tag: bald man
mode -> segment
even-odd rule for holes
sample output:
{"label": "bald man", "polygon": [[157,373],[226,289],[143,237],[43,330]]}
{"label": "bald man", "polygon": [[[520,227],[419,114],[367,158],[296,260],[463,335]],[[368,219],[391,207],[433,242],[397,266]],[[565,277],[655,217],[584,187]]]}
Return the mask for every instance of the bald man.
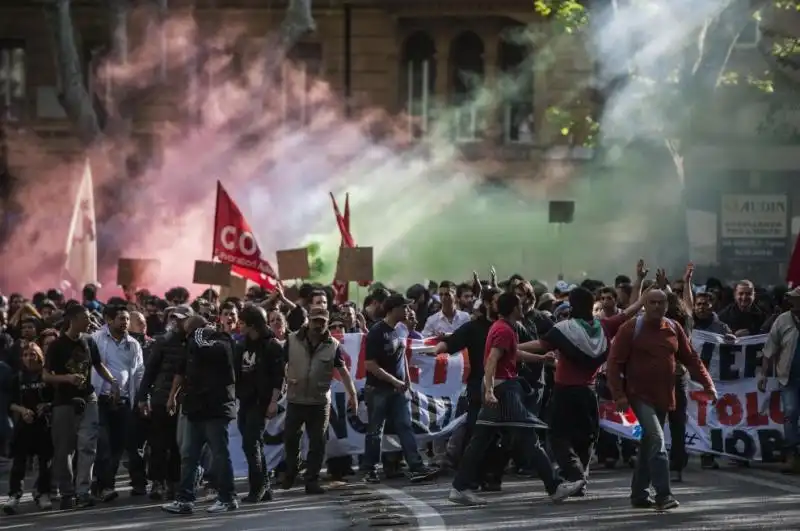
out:
{"label": "bald man", "polygon": [[[608,385],[619,411],[633,410],[642,430],[639,456],[632,480],[630,499],[632,506],[638,508],[655,508],[662,511],[677,508],[679,504],[672,494],[670,485],[669,462],[663,429],[667,414],[676,408],[674,377],[677,361],[685,366],[694,380],[702,385],[710,402],[717,400],[714,383],[680,324],[666,317],[667,297],[663,291],[653,288],[645,295],[644,314],[622,325],[613,341],[607,364]],[[651,483],[655,491],[655,499],[650,499],[649,488]]]}
{"label": "bald man", "polygon": [[134,311],[130,313],[129,333],[133,334],[135,333],[139,334],[146,335],[147,331],[147,326],[145,318],[142,312]]}

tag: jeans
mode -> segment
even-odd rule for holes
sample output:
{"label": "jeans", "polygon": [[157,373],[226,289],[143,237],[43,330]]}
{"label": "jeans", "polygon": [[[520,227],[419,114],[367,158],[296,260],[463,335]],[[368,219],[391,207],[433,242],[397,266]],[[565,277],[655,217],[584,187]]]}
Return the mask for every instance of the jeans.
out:
{"label": "jeans", "polygon": [[129,434],[129,424],[132,418],[129,401],[125,400],[115,405],[110,397],[100,396],[98,400],[99,426],[97,444],[97,452],[95,464],[95,471],[99,490],[108,489],[112,491],[115,487],[115,481],[121,458],[125,449]]}
{"label": "jeans", "polygon": [[688,458],[685,442],[687,414],[687,395],[688,375],[682,374],[675,377],[675,394],[676,406],[675,410],[668,413],[668,420],[670,429],[671,443],[669,455],[670,465],[670,469],[676,471],[681,471],[687,466]]}
{"label": "jeans", "polygon": [[402,448],[407,463],[411,471],[421,470],[423,466],[422,458],[419,453],[417,444],[413,431],[409,403],[409,399],[405,393],[398,392],[393,389],[382,389],[371,386],[366,386],[364,392],[368,415],[368,426],[365,438],[365,448],[363,464],[363,470],[369,472],[374,470],[381,457],[381,444],[387,419],[391,418]]}
{"label": "jeans", "polygon": [[288,403],[286,407],[286,414],[284,426],[284,440],[286,467],[286,473],[289,478],[294,478],[298,472],[300,452],[300,443],[304,426],[308,441],[308,448],[306,463],[305,481],[309,483],[318,481],[325,454],[326,438],[329,424],[330,404],[318,405]]}
{"label": "jeans", "polygon": [[198,469],[200,464],[204,445],[207,443],[212,453],[212,465],[214,470],[215,484],[218,491],[218,501],[225,503],[231,503],[236,496],[232,466],[229,450],[229,436],[228,427],[231,419],[225,418],[218,418],[199,420],[187,419],[181,452],[181,479],[178,493],[176,497],[178,501],[191,503],[195,501]]}
{"label": "jeans", "polygon": [[789,380],[785,386],[781,386],[781,398],[784,420],[784,431],[785,447],[788,452],[792,453],[796,452],[797,447],[800,442],[800,380]]}
{"label": "jeans", "polygon": [[23,496],[23,483],[27,470],[28,457],[38,457],[38,477],[36,481],[36,493],[49,495],[51,490],[51,461],[53,453],[52,442],[50,436],[50,428],[47,423],[46,419],[39,417],[33,423],[28,424],[21,420],[15,427],[11,447],[11,453],[13,460],[9,482],[9,496]]}
{"label": "jeans", "polygon": [[147,452],[150,435],[151,418],[142,416],[137,409],[131,410],[128,432],[129,433],[126,444],[127,448],[128,466],[127,466],[131,481],[131,485],[136,489],[143,490],[147,487],[147,471],[148,459]]}
{"label": "jeans", "polygon": [[649,498],[649,488],[651,483],[655,491],[656,501],[664,500],[672,495],[670,486],[669,463],[665,442],[665,437],[663,429],[666,418],[666,412],[657,410],[647,403],[636,399],[631,399],[631,407],[637,418],[642,430],[638,459],[633,475],[631,486],[631,500],[636,501],[641,501]]}
{"label": "jeans", "polygon": [[6,390],[10,388],[11,382],[14,372],[7,363],[0,361],[0,456],[5,456],[8,443],[12,433],[12,425],[11,418],[9,414],[9,402],[11,398]]}
{"label": "jeans", "polygon": [[[86,399],[86,406],[82,414],[77,413],[73,404],[53,406],[51,429],[54,449],[53,466],[53,474],[62,497],[77,494],[81,496],[89,495],[93,470],[96,457],[98,433],[99,429],[97,400],[94,394]],[[73,472],[73,458],[77,451],[77,458],[76,472]]]}
{"label": "jeans", "polygon": [[266,459],[264,453],[263,435],[266,427],[266,419],[264,409],[255,405],[242,407],[240,403],[237,421],[238,428],[242,438],[242,449],[247,461],[248,469],[248,481],[251,495],[270,488]]}

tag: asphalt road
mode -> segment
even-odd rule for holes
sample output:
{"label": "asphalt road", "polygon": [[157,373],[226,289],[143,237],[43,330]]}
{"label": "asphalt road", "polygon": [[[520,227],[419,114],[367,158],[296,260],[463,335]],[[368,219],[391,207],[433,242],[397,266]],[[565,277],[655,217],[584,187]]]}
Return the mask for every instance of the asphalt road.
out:
{"label": "asphalt road", "polygon": [[404,481],[392,481],[376,486],[358,484],[349,488],[334,489],[322,497],[306,497],[298,487],[288,492],[278,491],[275,502],[254,506],[243,505],[238,511],[222,515],[208,516],[201,509],[191,516],[173,516],[162,512],[157,504],[141,498],[131,498],[125,491],[116,502],[81,511],[41,513],[36,510],[27,496],[22,515],[0,517],[0,530],[69,530],[92,531],[186,529],[320,531],[357,530],[370,528],[475,531],[567,529],[575,530],[720,529],[800,529],[800,478],[787,477],[763,468],[743,469],[724,467],[718,471],[701,471],[694,462],[684,476],[684,483],[674,485],[674,492],[682,507],[668,513],[632,509],[628,502],[630,469],[592,471],[588,497],[570,500],[560,505],[551,504],[538,480],[508,477],[501,492],[485,494],[490,505],[482,507],[462,507],[448,502],[449,477],[431,484],[411,485]]}
{"label": "asphalt road", "polygon": [[674,494],[682,505],[677,509],[666,513],[630,508],[629,497],[630,469],[598,470],[591,474],[588,497],[572,499],[555,506],[546,495],[540,481],[510,477],[504,484],[502,492],[485,494],[490,505],[482,507],[461,507],[446,500],[450,483],[444,477],[436,484],[411,486],[403,484],[393,484],[383,492],[398,501],[403,500],[415,507],[420,529],[431,531],[447,530],[474,531],[567,529],[574,530],[617,530],[677,529],[688,530],[713,529],[800,529],[800,479],[789,478],[772,471],[723,467],[718,471],[700,470],[695,461],[684,475],[684,483],[674,484]]}

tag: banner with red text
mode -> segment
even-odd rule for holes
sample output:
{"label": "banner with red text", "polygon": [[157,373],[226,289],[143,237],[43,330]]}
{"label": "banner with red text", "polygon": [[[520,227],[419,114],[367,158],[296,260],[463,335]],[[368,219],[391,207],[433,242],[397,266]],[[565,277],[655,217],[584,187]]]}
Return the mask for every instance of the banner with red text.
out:
{"label": "banner with red text", "polygon": [[[422,443],[450,433],[463,422],[464,416],[456,417],[456,408],[469,372],[469,364],[466,350],[459,355],[441,355],[434,357],[427,355],[435,349],[436,341],[413,340],[407,339],[406,344],[406,356],[413,385],[409,393],[412,424],[418,442]],[[347,411],[345,389],[335,372],[331,388],[332,401],[328,434],[327,457],[362,454],[364,450],[364,438],[367,426],[367,412],[363,397],[363,389],[366,377],[365,356],[366,334],[345,334],[342,342],[345,353],[345,363],[354,379],[359,395],[358,411]],[[265,453],[271,468],[278,464],[283,455],[283,428],[285,416],[285,397],[279,403],[279,415],[268,422],[264,436],[266,445]],[[235,471],[238,475],[246,472],[246,462],[242,453],[240,435],[232,422],[230,449]],[[387,429],[383,441],[383,451],[400,450],[399,440]]]}
{"label": "banner with red text", "polygon": [[[694,331],[691,338],[694,348],[701,356],[715,383],[719,397],[716,404],[708,403],[699,384],[690,381],[688,392],[687,423],[685,439],[688,452],[724,455],[739,459],[760,460],[767,462],[782,461],[783,440],[783,421],[779,385],[774,378],[769,378],[766,392],[757,391],[756,377],[761,365],[761,352],[767,336],[761,335],[738,338],[735,342],[726,342],[722,336],[703,331]],[[638,440],[641,436],[641,429],[632,412],[621,414],[615,411],[613,402],[605,401],[601,404],[601,428],[626,438]],[[669,424],[666,429],[668,446],[670,441]]]}

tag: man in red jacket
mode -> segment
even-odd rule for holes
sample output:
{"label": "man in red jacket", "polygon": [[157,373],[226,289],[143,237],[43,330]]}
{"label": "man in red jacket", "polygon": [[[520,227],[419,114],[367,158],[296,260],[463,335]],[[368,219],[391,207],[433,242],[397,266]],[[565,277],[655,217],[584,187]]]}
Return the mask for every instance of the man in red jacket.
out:
{"label": "man in red jacket", "polygon": [[[710,376],[681,326],[672,320],[666,319],[667,299],[663,290],[652,290],[645,295],[644,314],[624,324],[615,336],[607,363],[608,384],[619,411],[625,411],[630,407],[636,415],[642,430],[639,455],[631,486],[631,504],[638,508],[655,508],[662,511],[678,507],[679,503],[671,493],[668,458],[663,429],[667,413],[675,409],[674,376],[676,360],[686,366],[692,378],[701,384],[712,402],[716,400],[716,390]],[[652,482],[655,492],[655,500],[650,499],[649,488]]]}

